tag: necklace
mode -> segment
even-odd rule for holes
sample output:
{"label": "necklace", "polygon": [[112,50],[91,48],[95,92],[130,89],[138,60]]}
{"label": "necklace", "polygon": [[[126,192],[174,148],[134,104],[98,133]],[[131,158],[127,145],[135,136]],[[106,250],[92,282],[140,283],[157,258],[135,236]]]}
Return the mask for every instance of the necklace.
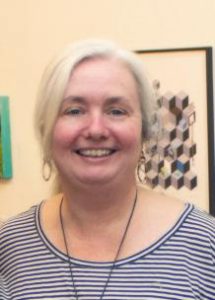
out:
{"label": "necklace", "polygon": [[[104,287],[100,296],[99,300],[102,300],[105,293],[110,280],[117,261],[127,234],[134,212],[136,206],[137,200],[137,192],[136,190],[135,196],[130,214],[127,222],[121,239],[115,256],[112,264],[109,271]],[[62,206],[64,198],[63,196],[60,203],[59,211],[59,215],[61,227],[66,253],[67,258],[71,277],[76,300],[80,299],[78,298],[78,292],[75,285],[75,281],[71,262],[69,252],[68,244],[65,232],[62,214]]]}

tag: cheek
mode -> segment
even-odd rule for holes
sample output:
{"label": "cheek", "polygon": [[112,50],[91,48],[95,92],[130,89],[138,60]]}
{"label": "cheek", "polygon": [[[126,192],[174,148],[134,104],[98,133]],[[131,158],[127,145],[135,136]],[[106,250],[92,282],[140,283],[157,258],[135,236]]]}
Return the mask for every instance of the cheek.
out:
{"label": "cheek", "polygon": [[142,141],[141,135],[142,131],[141,126],[138,125],[140,124],[135,124],[135,121],[134,124],[130,124],[130,126],[127,126],[126,130],[122,130],[121,134],[121,140],[124,145],[128,147],[128,149],[137,149],[138,152],[141,147],[142,143],[141,141]]}
{"label": "cheek", "polygon": [[74,139],[75,138],[74,134],[74,130],[72,130],[71,126],[60,123],[62,122],[57,122],[54,128],[52,138],[52,144],[53,148],[58,147],[65,147],[69,146]]}

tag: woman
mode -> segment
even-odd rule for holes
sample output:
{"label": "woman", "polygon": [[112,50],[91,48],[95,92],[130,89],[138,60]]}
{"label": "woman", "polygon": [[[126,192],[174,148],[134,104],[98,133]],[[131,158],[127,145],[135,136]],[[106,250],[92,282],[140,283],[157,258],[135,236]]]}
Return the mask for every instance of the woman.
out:
{"label": "woman", "polygon": [[1,288],[0,299],[61,299],[112,299],[139,299],[215,299],[215,220],[191,205],[169,197],[154,193],[137,185],[136,176],[136,169],[140,169],[143,162],[142,147],[150,135],[150,105],[153,100],[139,61],[134,55],[108,42],[96,41],[91,42],[87,41],[68,48],[47,69],[42,80],[36,112],[36,123],[44,156],[45,180],[50,177],[52,170],[56,171],[60,193],[7,222],[1,230],[0,240],[1,246],[0,260]]}

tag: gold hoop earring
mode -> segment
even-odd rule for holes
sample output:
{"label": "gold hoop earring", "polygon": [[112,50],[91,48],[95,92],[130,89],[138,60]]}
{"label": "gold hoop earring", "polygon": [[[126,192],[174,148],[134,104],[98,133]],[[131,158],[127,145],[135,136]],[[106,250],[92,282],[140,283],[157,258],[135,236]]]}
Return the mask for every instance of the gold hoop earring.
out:
{"label": "gold hoop earring", "polygon": [[49,160],[45,160],[44,158],[42,169],[42,176],[45,181],[49,181],[50,177],[51,179],[52,171],[52,165],[50,161]]}
{"label": "gold hoop earring", "polygon": [[137,176],[140,183],[145,183],[146,181],[146,172],[145,165],[146,159],[145,154],[143,149],[142,148],[141,152],[137,167]]}

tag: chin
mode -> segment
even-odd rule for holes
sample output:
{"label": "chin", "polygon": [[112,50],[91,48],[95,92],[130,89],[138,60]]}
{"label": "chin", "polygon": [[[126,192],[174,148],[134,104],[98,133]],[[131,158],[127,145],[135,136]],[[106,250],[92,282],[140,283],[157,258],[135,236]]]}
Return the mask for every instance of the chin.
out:
{"label": "chin", "polygon": [[92,186],[101,185],[113,182],[114,183],[117,177],[117,174],[103,174],[102,172],[96,173],[98,174],[88,172],[86,175],[86,173],[82,176],[80,175],[75,178],[72,179],[75,180],[78,184],[78,182],[82,185],[87,185]]}
{"label": "chin", "polygon": [[106,184],[108,182],[114,181],[113,180],[112,176],[111,178],[106,176],[102,177],[104,176],[95,177],[91,176],[92,177],[86,177],[81,179],[80,182],[84,184],[91,185],[97,185]]}

